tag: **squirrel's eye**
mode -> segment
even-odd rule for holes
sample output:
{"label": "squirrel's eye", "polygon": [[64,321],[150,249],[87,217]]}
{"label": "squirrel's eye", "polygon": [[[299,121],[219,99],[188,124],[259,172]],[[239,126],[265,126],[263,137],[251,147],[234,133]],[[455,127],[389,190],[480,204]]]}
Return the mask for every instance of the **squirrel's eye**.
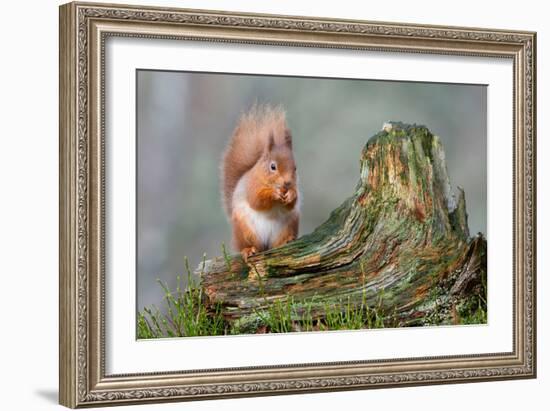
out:
{"label": "squirrel's eye", "polygon": [[277,167],[277,166],[275,162],[271,162],[270,165],[270,170],[272,171],[276,171]]}

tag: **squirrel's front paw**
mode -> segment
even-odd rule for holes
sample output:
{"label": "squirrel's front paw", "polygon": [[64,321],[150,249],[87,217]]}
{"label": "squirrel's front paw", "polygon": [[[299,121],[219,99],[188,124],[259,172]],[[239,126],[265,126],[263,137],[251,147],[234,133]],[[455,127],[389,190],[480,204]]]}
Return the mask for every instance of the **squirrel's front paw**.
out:
{"label": "squirrel's front paw", "polygon": [[247,247],[242,249],[241,251],[241,255],[246,264],[246,261],[247,263],[249,257],[257,253],[257,249],[256,248],[252,246],[253,247]]}
{"label": "squirrel's front paw", "polygon": [[272,193],[272,199],[275,201],[279,202],[284,203],[284,199],[285,195],[278,190],[273,190]]}
{"label": "squirrel's front paw", "polygon": [[285,205],[289,205],[294,203],[296,200],[297,196],[296,191],[291,189],[292,190],[287,191],[283,197],[283,202]]}

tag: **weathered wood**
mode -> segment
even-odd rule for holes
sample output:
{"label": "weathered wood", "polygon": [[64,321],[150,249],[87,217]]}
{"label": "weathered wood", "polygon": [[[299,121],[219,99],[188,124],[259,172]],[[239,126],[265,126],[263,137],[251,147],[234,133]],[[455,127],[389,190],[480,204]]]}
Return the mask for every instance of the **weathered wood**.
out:
{"label": "weathered wood", "polygon": [[366,143],[360,157],[360,177],[355,193],[331,214],[327,221],[314,231],[282,247],[253,256],[246,265],[239,256],[220,257],[207,261],[202,280],[208,304],[220,306],[225,317],[230,322],[250,316],[277,300],[308,301],[315,317],[323,317],[327,301],[332,304],[367,302],[371,307],[380,304],[386,310],[393,313],[400,325],[412,325],[432,322],[436,313],[440,322],[452,321],[455,304],[472,294],[486,292],[480,285],[486,270],[486,241],[480,233],[472,239],[469,235],[464,192],[459,188],[458,198],[453,194],[447,173],[443,148],[439,139],[423,126],[389,123]]}

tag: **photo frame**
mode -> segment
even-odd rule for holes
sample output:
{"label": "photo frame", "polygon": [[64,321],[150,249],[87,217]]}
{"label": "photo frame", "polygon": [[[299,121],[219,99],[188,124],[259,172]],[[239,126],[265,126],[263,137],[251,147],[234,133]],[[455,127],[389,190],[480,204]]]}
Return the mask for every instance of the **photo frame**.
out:
{"label": "photo frame", "polygon": [[[252,396],[527,378],[536,378],[536,33],[528,32],[312,18],[209,11],[69,2],[60,9],[60,403],[71,408],[136,403]],[[162,69],[171,69],[170,60],[183,56],[182,71],[189,62],[177,47],[192,44],[217,48],[209,71],[224,72],[237,55],[244,62],[246,52],[283,50],[297,61],[324,59],[332,77],[353,77],[347,68],[354,66],[359,71],[366,66],[359,60],[349,60],[371,55],[407,58],[407,70],[413,71],[417,61],[445,58],[441,63],[451,67],[470,57],[475,64],[487,62],[503,75],[503,83],[491,85],[491,71],[486,72],[490,88],[504,87],[504,116],[489,115],[499,120],[506,136],[501,144],[488,143],[489,174],[505,181],[502,204],[489,199],[488,216],[502,223],[496,235],[511,239],[509,243],[490,245],[489,256],[502,256],[501,267],[489,262],[489,275],[501,280],[504,287],[491,293],[496,300],[503,289],[507,301],[493,311],[508,322],[496,331],[484,327],[494,340],[496,349],[486,348],[474,328],[470,328],[472,346],[426,352],[413,345],[396,357],[366,351],[363,333],[348,333],[350,346],[347,358],[320,354],[309,357],[283,350],[268,354],[258,351],[258,358],[225,360],[207,362],[199,354],[195,363],[172,369],[163,366],[157,344],[165,352],[174,341],[132,342],[134,349],[119,345],[127,323],[135,324],[133,312],[122,318],[117,314],[126,309],[126,292],[119,292],[118,278],[132,278],[131,266],[117,265],[112,242],[120,240],[134,246],[126,226],[114,231],[109,219],[114,193],[133,199],[128,188],[114,183],[112,172],[128,153],[128,146],[113,146],[112,141],[131,141],[132,133],[113,131],[111,118],[118,113],[131,126],[136,109],[127,105],[115,106],[113,84],[135,85],[135,77],[125,75],[143,67],[142,62],[115,82],[110,63],[132,61],[122,48],[108,48],[112,39],[144,42],[150,53],[165,47],[156,60]],[[201,337],[188,345],[217,351],[259,346],[257,336],[242,338]],[[305,344],[317,343],[327,351],[343,341],[337,332],[322,336],[312,333]],[[278,335],[277,344],[284,348],[302,344],[295,335]],[[388,65],[386,75],[369,73],[370,78],[393,80],[405,78],[404,74],[395,76]],[[385,333],[389,339],[398,340],[401,329],[376,331],[377,338]],[[431,339],[444,331],[436,327],[419,336],[420,347],[429,331]],[[501,317],[489,317],[489,325],[499,327]],[[487,106],[497,105],[496,95],[489,95]],[[120,93],[133,98],[119,101],[134,100],[129,87]],[[137,359],[143,362],[136,369],[127,365]],[[315,75],[305,65],[302,75]],[[124,350],[137,357],[123,359]],[[508,209],[508,214],[498,214],[498,208]],[[229,67],[231,72],[243,72],[237,67]],[[489,123],[490,133],[496,124]]]}

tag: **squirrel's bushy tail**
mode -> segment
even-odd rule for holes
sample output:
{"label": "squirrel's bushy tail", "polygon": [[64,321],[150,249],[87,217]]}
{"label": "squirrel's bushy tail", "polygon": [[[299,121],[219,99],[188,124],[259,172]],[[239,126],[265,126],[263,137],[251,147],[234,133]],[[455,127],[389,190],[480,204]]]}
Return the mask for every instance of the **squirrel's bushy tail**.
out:
{"label": "squirrel's bushy tail", "polygon": [[284,110],[280,106],[262,105],[254,104],[248,111],[242,114],[223,155],[221,167],[222,192],[224,208],[228,216],[231,217],[232,209],[232,199],[233,193],[241,177],[254,166],[261,156],[268,143],[270,134],[277,136],[284,135],[287,128]]}

